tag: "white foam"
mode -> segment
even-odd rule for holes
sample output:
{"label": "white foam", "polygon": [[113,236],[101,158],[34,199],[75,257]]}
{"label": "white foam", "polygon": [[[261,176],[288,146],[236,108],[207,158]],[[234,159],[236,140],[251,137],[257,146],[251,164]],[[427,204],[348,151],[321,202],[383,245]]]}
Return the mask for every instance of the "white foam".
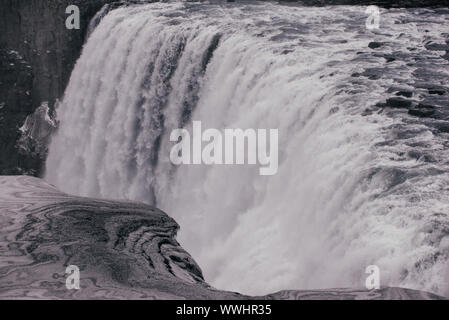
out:
{"label": "white foam", "polygon": [[[375,113],[362,116],[364,110],[385,98],[385,86],[390,82],[362,81],[350,84],[350,75],[363,67],[382,67],[380,59],[357,60],[357,52],[366,50],[370,41],[392,40],[393,50],[402,50],[407,46],[420,46],[424,31],[416,26],[394,24],[405,13],[392,11],[382,18],[383,28],[377,35],[359,28],[365,24],[364,7],[312,8],[283,7],[272,4],[245,5],[229,7],[172,3],[120,8],[109,13],[91,35],[74,70],[59,112],[60,128],[51,145],[46,178],[66,192],[117,199],[126,198],[155,204],[177,220],[181,227],[180,242],[202,266],[207,281],[220,288],[256,295],[289,288],[361,287],[365,282],[365,267],[374,263],[380,267],[382,285],[404,286],[448,294],[448,239],[431,241],[431,231],[425,228],[432,223],[448,223],[448,174],[429,175],[432,165],[447,171],[447,164],[429,164],[397,155],[410,150],[409,140],[397,140],[391,146],[378,144],[394,138],[392,127],[404,124],[404,119]],[[279,170],[276,176],[260,177],[256,168],[244,166],[189,166],[173,167],[169,160],[171,130],[179,127],[184,103],[195,100],[196,94],[199,100],[186,127],[190,128],[192,119],[202,121],[205,128],[279,128]],[[422,132],[411,139],[431,145],[426,151],[445,157],[448,152],[431,132],[417,124]],[[223,36],[204,74],[200,67],[206,50],[218,32]],[[398,62],[396,76],[408,77],[413,70]],[[401,169],[408,178],[404,183],[394,186]],[[155,149],[158,155],[157,166],[151,157]],[[159,134],[161,138],[159,150],[154,148]],[[172,70],[170,82],[163,82]],[[174,60],[181,47],[183,55]],[[162,127],[158,117],[165,119]]]}

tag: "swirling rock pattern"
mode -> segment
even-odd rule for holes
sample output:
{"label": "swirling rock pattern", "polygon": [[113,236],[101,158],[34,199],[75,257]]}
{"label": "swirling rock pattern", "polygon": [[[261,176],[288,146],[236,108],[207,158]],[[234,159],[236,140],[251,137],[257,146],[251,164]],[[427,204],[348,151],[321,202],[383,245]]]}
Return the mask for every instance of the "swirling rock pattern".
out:
{"label": "swirling rock pattern", "polygon": [[[135,202],[123,202],[93,199],[71,196],[60,192],[52,186],[37,178],[21,176],[9,177],[0,177],[0,299],[244,299],[252,298],[235,293],[216,290],[204,281],[200,268],[188,253],[175,240],[178,224],[163,212],[153,207]],[[418,291],[395,288],[385,288],[373,291],[348,289],[307,291],[283,291],[263,297],[253,297],[259,299],[435,299],[440,297]],[[80,290],[70,290],[66,288],[66,268],[69,264],[80,267]]]}
{"label": "swirling rock pattern", "polygon": [[[24,177],[0,177],[0,298],[129,298],[143,299],[206,298],[235,298],[240,296],[231,293],[216,291],[204,282],[201,270],[188,253],[182,249],[174,238],[179,227],[177,223],[160,210],[143,204],[89,199],[70,196],[59,192],[55,188],[39,179]],[[75,265],[80,268],[81,282],[81,290],[67,290],[65,283],[65,270],[67,265]]]}

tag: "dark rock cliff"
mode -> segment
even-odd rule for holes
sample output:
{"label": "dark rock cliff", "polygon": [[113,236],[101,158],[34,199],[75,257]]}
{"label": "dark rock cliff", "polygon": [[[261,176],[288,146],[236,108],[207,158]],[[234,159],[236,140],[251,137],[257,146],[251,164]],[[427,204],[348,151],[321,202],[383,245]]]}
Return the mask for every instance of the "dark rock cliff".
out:
{"label": "dark rock cliff", "polygon": [[33,111],[31,94],[33,79],[33,75],[31,67],[27,61],[15,51],[0,48],[0,174],[8,174],[21,173],[19,168],[35,166],[33,159],[28,159],[26,156],[19,154],[16,148],[16,143],[20,136],[19,128],[26,118],[28,114]]}
{"label": "dark rock cliff", "polygon": [[[43,102],[47,101],[51,109],[55,103],[62,95],[69,79],[72,70],[80,54],[89,21],[102,6],[113,0],[0,0],[0,125],[0,174],[28,174],[41,175],[44,154],[38,155],[21,154],[17,146],[17,142],[20,137],[19,129],[23,124],[27,116],[33,113]],[[68,16],[65,12],[67,7],[73,4],[79,6],[81,17],[79,30],[70,30],[65,27],[65,21]]]}
{"label": "dark rock cliff", "polygon": [[[38,107],[43,100],[51,102],[62,95],[74,65],[80,54],[89,21],[103,5],[112,0],[54,0],[50,1],[38,0],[2,0],[0,14],[0,47],[17,51],[30,63],[34,74],[33,86],[31,96],[33,106]],[[73,4],[79,6],[81,15],[81,30],[68,30],[65,26],[65,21],[68,16],[65,12],[66,7]]]}

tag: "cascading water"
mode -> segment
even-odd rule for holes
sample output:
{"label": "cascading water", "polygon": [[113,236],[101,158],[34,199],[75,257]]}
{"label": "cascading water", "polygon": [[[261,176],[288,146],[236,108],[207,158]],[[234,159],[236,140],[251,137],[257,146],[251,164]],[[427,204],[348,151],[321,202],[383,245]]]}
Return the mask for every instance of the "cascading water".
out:
{"label": "cascading water", "polygon": [[[423,119],[407,114],[407,110],[383,108],[375,105],[393,95],[395,88],[417,91],[417,71],[422,64],[449,70],[439,51],[428,51],[424,46],[425,41],[442,42],[449,25],[448,13],[435,14],[424,9],[383,11],[381,28],[375,32],[364,28],[366,17],[363,7],[308,8],[284,6],[269,3],[224,5],[176,3],[161,3],[118,8],[108,13],[91,34],[77,63],[58,113],[60,127],[51,144],[47,164],[46,178],[63,190],[73,194],[142,201],[158,206],[176,219],[181,226],[179,240],[202,267],[207,281],[219,288],[259,294],[290,288],[364,287],[366,266],[374,264],[380,267],[382,285],[403,286],[449,295],[449,147],[446,133],[438,129],[446,118]],[[244,165],[225,166],[189,165],[173,166],[169,159],[171,130],[183,127],[191,130],[193,120],[200,120],[204,128],[279,128],[279,170],[275,176],[260,176],[256,167]],[[372,41],[386,44],[375,52],[367,46]],[[448,85],[449,73],[440,72],[440,85]]]}

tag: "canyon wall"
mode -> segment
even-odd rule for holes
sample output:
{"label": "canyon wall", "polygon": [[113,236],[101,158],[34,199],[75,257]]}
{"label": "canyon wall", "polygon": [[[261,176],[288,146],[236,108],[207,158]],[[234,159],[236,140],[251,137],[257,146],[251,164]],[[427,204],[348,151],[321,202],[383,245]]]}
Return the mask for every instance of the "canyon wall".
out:
{"label": "canyon wall", "polygon": [[[89,21],[102,6],[110,0],[0,0],[0,7],[0,147],[0,174],[23,174],[40,175],[45,154],[31,154],[21,151],[17,144],[21,134],[19,129],[25,121],[26,117],[34,112],[43,102],[47,101],[51,111],[57,99],[62,96],[74,65],[80,54]],[[65,12],[66,8],[72,4],[79,5],[81,16],[81,25],[79,30],[68,30],[65,26],[65,21],[68,16]]]}

